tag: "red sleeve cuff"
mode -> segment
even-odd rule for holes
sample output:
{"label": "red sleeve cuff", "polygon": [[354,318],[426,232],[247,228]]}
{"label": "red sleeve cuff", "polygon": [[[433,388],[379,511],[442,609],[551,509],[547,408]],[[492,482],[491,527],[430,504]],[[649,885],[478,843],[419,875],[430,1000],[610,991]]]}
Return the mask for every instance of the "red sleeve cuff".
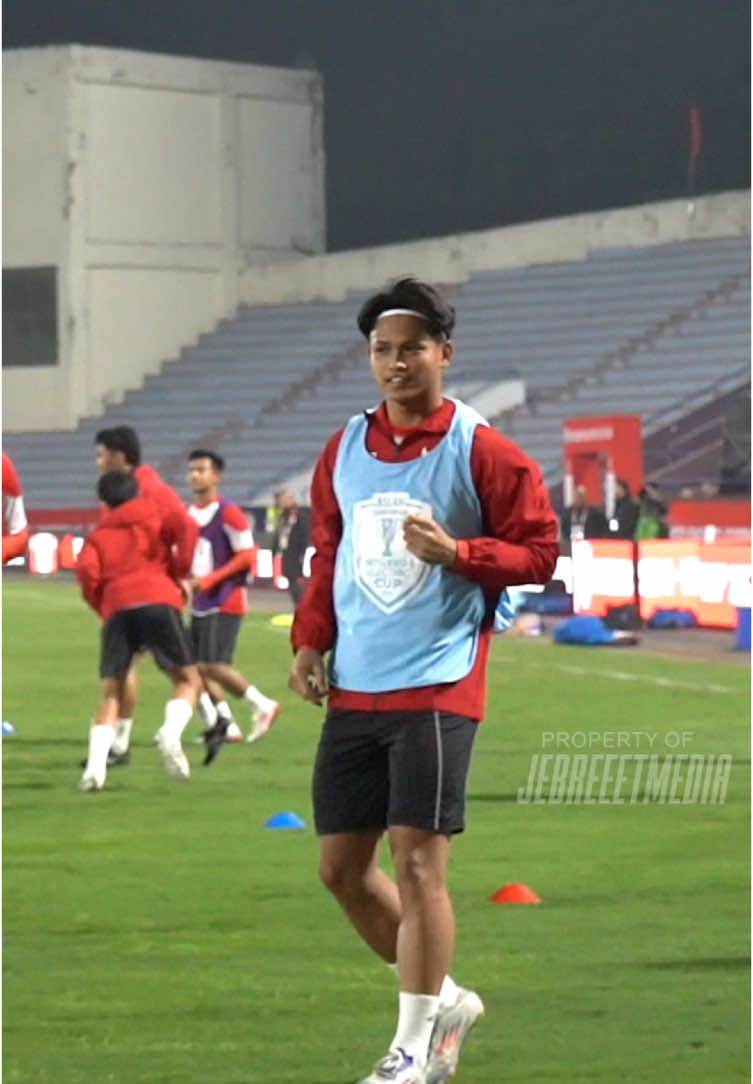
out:
{"label": "red sleeve cuff", "polygon": [[468,539],[460,539],[456,541],[457,548],[455,559],[449,567],[451,571],[461,574],[465,573],[468,565],[470,550],[470,544]]}

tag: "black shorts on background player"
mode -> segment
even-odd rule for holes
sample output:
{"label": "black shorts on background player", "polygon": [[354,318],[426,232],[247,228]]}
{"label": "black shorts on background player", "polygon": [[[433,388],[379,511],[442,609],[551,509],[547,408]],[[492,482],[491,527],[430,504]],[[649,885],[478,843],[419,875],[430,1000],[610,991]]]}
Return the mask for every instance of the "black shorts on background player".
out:
{"label": "black shorts on background player", "polygon": [[161,670],[171,672],[194,663],[186,631],[178,611],[169,605],[155,604],[121,610],[112,615],[102,628],[100,672],[100,678],[124,677],[135,655],[148,650]]}
{"label": "black shorts on background player", "polygon": [[199,663],[219,663],[232,664],[242,619],[241,615],[217,612],[199,616],[193,615],[190,627],[190,636],[195,660]]}

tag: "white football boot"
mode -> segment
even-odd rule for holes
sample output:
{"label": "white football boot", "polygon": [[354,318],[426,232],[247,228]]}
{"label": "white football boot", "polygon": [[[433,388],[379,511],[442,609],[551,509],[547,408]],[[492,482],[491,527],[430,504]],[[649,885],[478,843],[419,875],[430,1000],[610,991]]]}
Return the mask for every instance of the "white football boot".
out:
{"label": "white football boot", "polygon": [[280,704],[273,700],[269,700],[264,708],[257,708],[253,713],[252,719],[253,727],[247,738],[247,742],[255,742],[266,735],[276,720],[282,710]]}
{"label": "white football boot", "polygon": [[426,1084],[442,1084],[455,1074],[464,1041],[484,1011],[484,1004],[475,992],[461,987],[454,1003],[450,1006],[440,1009],[430,1043],[426,1073]]}
{"label": "white football boot", "polygon": [[157,732],[157,745],[167,772],[172,777],[183,781],[190,777],[190,766],[181,745],[180,740],[174,737],[170,737],[164,733],[164,727]]}
{"label": "white football boot", "polygon": [[427,1084],[427,1077],[425,1071],[415,1063],[415,1059],[406,1054],[402,1047],[391,1051],[375,1065],[370,1075],[360,1080],[357,1084]]}

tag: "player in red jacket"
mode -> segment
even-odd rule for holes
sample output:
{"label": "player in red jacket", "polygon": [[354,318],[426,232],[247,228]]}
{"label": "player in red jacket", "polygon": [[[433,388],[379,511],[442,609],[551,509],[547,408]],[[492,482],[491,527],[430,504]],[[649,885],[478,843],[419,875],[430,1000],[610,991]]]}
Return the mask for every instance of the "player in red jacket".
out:
{"label": "player in red jacket", "polygon": [[[116,470],[133,473],[138,483],[140,494],[154,502],[161,515],[160,539],[161,545],[161,559],[165,570],[175,581],[188,581],[198,534],[198,529],[177,493],[163,481],[157,471],[141,461],[140,441],[135,431],[130,426],[117,426],[101,430],[95,436],[97,466],[100,472]],[[138,693],[136,663],[135,659],[122,686],[120,711],[115,738],[108,761],[109,765],[128,764],[130,757],[130,739]]]}
{"label": "player in red jacket", "polygon": [[99,791],[105,783],[108,754],[114,740],[125,681],[135,654],[146,649],[173,681],[173,696],[166,704],[164,722],[158,733],[158,744],[168,772],[176,778],[188,778],[190,769],[181,745],[181,735],[193,712],[201,683],[180,614],[184,599],[180,587],[165,571],[162,538],[163,520],[154,501],[139,495],[139,486],[133,473],[109,470],[100,477],[97,491],[108,510],[87,538],[77,561],[76,572],[84,598],[103,620],[100,669],[102,696],[90,730],[88,757],[79,788],[85,791]]}
{"label": "player in red jacket", "polygon": [[17,470],[9,456],[3,451],[2,456],[2,564],[4,565],[13,559],[24,554],[28,543],[29,535],[28,526],[24,507],[23,494]]}

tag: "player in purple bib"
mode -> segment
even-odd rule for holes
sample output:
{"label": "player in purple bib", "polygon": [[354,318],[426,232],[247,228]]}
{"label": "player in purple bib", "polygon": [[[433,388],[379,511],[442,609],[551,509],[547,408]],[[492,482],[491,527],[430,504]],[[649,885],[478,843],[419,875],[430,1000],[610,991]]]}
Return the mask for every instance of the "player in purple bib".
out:
{"label": "player in purple bib", "polygon": [[252,705],[252,728],[247,740],[254,741],[266,734],[280,713],[280,704],[260,692],[232,663],[241,623],[247,609],[246,580],[253,561],[254,539],[247,518],[239,507],[219,494],[225,461],[214,451],[198,449],[190,453],[188,479],[195,499],[188,512],[200,528],[191,571],[192,601],[191,634],[195,655],[206,689],[200,698],[199,707],[206,724],[207,764],[215,757],[223,742],[243,740],[225,697],[226,692]]}

